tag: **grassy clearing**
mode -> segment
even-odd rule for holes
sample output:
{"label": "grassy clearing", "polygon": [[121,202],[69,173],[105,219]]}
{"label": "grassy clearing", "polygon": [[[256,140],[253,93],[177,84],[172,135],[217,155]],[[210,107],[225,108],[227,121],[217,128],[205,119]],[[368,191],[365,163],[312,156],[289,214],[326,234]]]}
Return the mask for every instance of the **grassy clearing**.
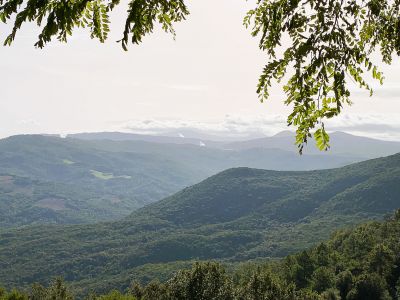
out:
{"label": "grassy clearing", "polygon": [[117,179],[131,179],[131,176],[126,175],[116,176],[115,176],[111,173],[106,173],[95,170],[90,170],[91,174],[97,178],[104,180]]}
{"label": "grassy clearing", "polygon": [[72,165],[76,163],[72,161],[67,159],[63,159],[63,163],[67,165]]}

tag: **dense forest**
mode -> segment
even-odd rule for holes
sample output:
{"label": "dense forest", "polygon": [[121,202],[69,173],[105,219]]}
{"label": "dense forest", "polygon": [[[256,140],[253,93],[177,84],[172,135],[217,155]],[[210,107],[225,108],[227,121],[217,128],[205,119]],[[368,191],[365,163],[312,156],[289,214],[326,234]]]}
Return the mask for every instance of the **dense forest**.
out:
{"label": "dense forest", "polygon": [[233,270],[227,270],[222,264],[211,262],[194,263],[192,267],[179,270],[166,282],[152,281],[144,286],[137,282],[133,282],[124,290],[112,290],[101,296],[93,292],[82,295],[71,289],[58,277],[47,287],[35,283],[28,291],[0,290],[0,300],[49,299],[67,300],[77,298],[112,300],[150,300],[161,299],[182,300],[186,299],[197,300],[211,299],[220,300],[331,300],[388,300],[400,298],[400,211],[397,211],[393,216],[382,222],[369,222],[352,229],[339,230],[328,240],[312,248],[287,257],[278,261],[262,263],[250,263],[239,265]]}
{"label": "dense forest", "polygon": [[184,268],[196,261],[214,260],[231,266],[251,260],[278,259],[308,248],[325,239],[336,229],[361,223],[369,220],[382,219],[400,206],[400,154],[351,165],[338,169],[301,172],[282,172],[243,168],[230,169],[209,178],[170,197],[136,211],[121,221],[84,225],[28,226],[0,231],[0,282],[8,288],[15,286],[25,288],[36,282],[46,284],[50,277],[63,276],[75,290],[85,292],[91,290],[103,292],[112,288],[126,288],[132,279],[146,283],[154,279],[166,280],[177,270]]}

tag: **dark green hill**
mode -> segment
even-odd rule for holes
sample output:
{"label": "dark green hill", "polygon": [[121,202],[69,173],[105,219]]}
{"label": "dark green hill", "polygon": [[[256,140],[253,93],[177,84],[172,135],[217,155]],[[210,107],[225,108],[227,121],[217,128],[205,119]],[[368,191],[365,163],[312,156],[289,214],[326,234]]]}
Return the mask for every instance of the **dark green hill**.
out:
{"label": "dark green hill", "polygon": [[289,222],[295,222],[311,215],[320,215],[328,211],[344,212],[353,214],[359,212],[383,213],[397,208],[400,203],[400,185],[400,154],[392,156],[369,161],[337,169],[302,172],[283,172],[244,168],[229,169],[163,200],[148,206],[131,215],[131,218],[148,214],[170,222],[177,225],[194,226],[198,224],[227,222],[253,214],[261,214],[273,220]]}
{"label": "dark green hill", "polygon": [[0,140],[0,175],[16,178],[25,182],[23,191],[19,184],[11,184],[6,180],[0,181],[0,199],[8,199],[0,202],[0,226],[5,227],[43,223],[54,223],[71,224],[120,219],[140,207],[159,200],[225,169],[233,167],[253,167],[284,170],[289,169],[298,170],[341,166],[360,159],[355,157],[326,157],[319,155],[301,157],[295,153],[274,149],[249,149],[237,151],[217,149],[187,144],[152,143],[143,141],[84,140],[70,138],[64,139],[52,136],[26,135],[12,137]]}
{"label": "dark green hill", "polygon": [[100,287],[105,281],[119,285],[127,284],[135,273],[146,268],[146,264],[170,264],[177,261],[186,261],[194,259],[215,259],[233,262],[270,257],[281,257],[309,246],[328,237],[330,233],[338,228],[370,219],[379,219],[400,206],[400,154],[373,160],[338,169],[303,172],[279,172],[241,168],[227,170],[161,201],[138,210],[122,221],[90,225],[60,226],[37,226],[4,231],[0,235],[0,282],[14,286],[23,286],[35,281],[46,282],[51,276],[62,275],[82,288]]}

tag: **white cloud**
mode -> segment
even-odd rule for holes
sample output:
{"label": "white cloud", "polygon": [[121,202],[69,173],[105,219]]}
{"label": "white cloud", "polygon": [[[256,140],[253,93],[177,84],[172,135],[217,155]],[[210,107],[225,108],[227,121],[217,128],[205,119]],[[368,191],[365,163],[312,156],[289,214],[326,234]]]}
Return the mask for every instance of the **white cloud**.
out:
{"label": "white cloud", "polygon": [[[270,136],[284,130],[295,130],[294,126],[287,128],[285,115],[275,115],[244,116],[232,115],[226,115],[224,119],[220,121],[214,121],[204,122],[185,120],[171,120],[153,119],[133,120],[117,125],[116,130],[121,130],[135,133],[168,135],[174,133],[179,136],[189,138],[195,134],[206,134],[218,137],[236,139],[251,138],[265,136]],[[343,131],[354,134],[359,135],[388,140],[396,140],[400,141],[400,114],[343,114],[343,115],[325,122],[327,130],[331,132],[336,131]]]}
{"label": "white cloud", "polygon": [[343,114],[343,115],[328,121],[326,123],[329,130],[344,131],[359,135],[388,140],[396,140],[400,141],[400,114]]}
{"label": "white cloud", "polygon": [[252,117],[237,116],[231,115],[226,115],[224,119],[220,121],[211,121],[205,122],[185,120],[155,119],[136,119],[118,125],[113,129],[137,133],[169,135],[173,133],[181,137],[205,136],[206,135],[230,139],[238,139],[258,137],[272,135],[286,129],[285,117],[279,115],[275,115]]}

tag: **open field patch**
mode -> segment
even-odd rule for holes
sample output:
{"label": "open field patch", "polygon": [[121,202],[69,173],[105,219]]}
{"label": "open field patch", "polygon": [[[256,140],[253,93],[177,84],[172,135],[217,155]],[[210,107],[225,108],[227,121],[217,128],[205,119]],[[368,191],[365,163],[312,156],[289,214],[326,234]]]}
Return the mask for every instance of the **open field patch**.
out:
{"label": "open field patch", "polygon": [[66,208],[65,204],[65,200],[56,198],[46,198],[39,201],[35,204],[35,206],[43,208],[47,208],[52,210],[55,211],[65,210]]}
{"label": "open field patch", "polygon": [[97,178],[104,180],[117,179],[131,179],[131,176],[126,175],[114,176],[114,174],[110,173],[101,172],[96,170],[90,170],[91,174]]}

